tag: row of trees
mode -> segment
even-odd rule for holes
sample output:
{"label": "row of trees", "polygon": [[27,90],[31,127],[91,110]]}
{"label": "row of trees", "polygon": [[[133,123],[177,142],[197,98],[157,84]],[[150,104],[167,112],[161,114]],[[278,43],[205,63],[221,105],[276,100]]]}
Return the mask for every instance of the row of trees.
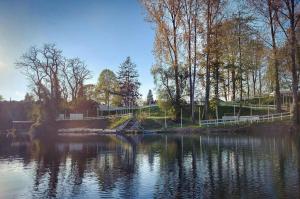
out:
{"label": "row of trees", "polygon": [[[128,56],[120,66],[116,76],[113,71],[107,69],[103,70],[99,76],[97,86],[85,85],[85,81],[91,78],[91,73],[84,62],[78,58],[74,58],[70,59],[66,58],[62,55],[62,51],[57,48],[54,44],[45,44],[42,48],[32,47],[24,54],[16,64],[21,71],[29,80],[31,89],[39,102],[47,102],[47,107],[51,101],[51,109],[55,108],[55,114],[60,106],[60,105],[68,103],[69,101],[76,103],[89,97],[93,98],[96,102],[101,102],[107,105],[112,104],[118,106],[131,106],[136,105],[139,98],[141,96],[139,92],[140,83],[138,80],[138,73],[135,65]],[[26,94],[26,100],[34,100],[31,95]]]}
{"label": "row of trees", "polygon": [[[26,94],[25,101],[32,101],[37,100],[42,105],[41,110],[44,120],[52,120],[56,118],[58,111],[63,111],[67,109],[78,111],[82,109],[81,107],[90,109],[97,101],[108,105],[112,104],[118,106],[131,106],[136,105],[140,95],[139,91],[140,83],[138,80],[138,73],[135,65],[129,57],[121,64],[117,75],[112,71],[108,69],[103,70],[99,76],[97,85],[86,85],[85,82],[91,77],[91,73],[87,68],[86,64],[80,58],[73,58],[69,59],[64,57],[61,51],[53,44],[46,44],[40,48],[36,47],[31,47],[20,59],[16,64],[21,71],[29,80],[33,95]],[[87,101],[92,98],[95,101]]]}
{"label": "row of trees", "polygon": [[189,102],[192,120],[195,121],[195,98],[204,101],[204,111],[203,118],[208,119],[211,99],[215,101],[216,106],[220,98],[227,100],[241,100],[253,96],[262,95],[264,91],[275,91],[277,110],[281,111],[280,89],[290,85],[293,93],[294,122],[299,124],[298,105],[298,78],[297,47],[299,47],[299,12],[299,0],[252,0],[248,1],[220,0],[143,0],[142,3],[146,9],[148,20],[154,24],[156,31],[154,49],[156,61],[152,68],[152,73],[157,86],[158,96],[173,106],[177,120],[180,115],[180,108],[184,102]]}

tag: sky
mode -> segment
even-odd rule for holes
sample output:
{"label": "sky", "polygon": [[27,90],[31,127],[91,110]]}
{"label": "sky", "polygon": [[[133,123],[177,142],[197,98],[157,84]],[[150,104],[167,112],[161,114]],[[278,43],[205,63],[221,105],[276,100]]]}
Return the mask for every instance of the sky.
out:
{"label": "sky", "polygon": [[96,83],[101,70],[108,68],[116,72],[123,61],[129,56],[136,65],[140,76],[141,87],[140,91],[145,99],[149,89],[154,89],[153,79],[150,70],[154,62],[153,51],[154,31],[153,26],[149,22],[145,21],[145,12],[138,0],[0,0],[0,94],[7,100],[20,100],[24,99],[25,94],[30,91],[28,88],[29,83],[25,77],[20,71],[16,69],[15,64],[20,58],[31,46],[41,47],[46,43],[55,43],[59,49],[63,50],[63,55],[69,58],[78,57],[85,61],[93,76],[94,77],[86,83]]}

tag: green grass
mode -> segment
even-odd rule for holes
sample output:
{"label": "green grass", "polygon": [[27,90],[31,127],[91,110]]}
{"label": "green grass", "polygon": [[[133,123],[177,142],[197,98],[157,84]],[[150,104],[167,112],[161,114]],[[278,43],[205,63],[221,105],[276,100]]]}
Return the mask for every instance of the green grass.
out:
{"label": "green grass", "polygon": [[121,125],[129,119],[129,116],[122,116],[124,117],[119,117],[113,118],[109,120],[109,129],[114,129]]}
{"label": "green grass", "polygon": [[[165,125],[165,112],[158,107],[146,108],[141,110],[137,110],[134,112],[136,116],[139,120],[144,129],[148,130],[151,129],[163,129]],[[183,115],[183,119],[182,123],[183,123],[182,127],[199,127],[199,106],[196,106],[195,111],[195,123],[193,124],[191,120],[191,117],[188,104],[185,107],[184,105],[182,111]],[[218,114],[218,118],[221,119],[225,115],[234,115],[234,106],[219,106]],[[181,122],[174,122],[171,115],[167,115],[167,128],[174,128],[181,127]],[[268,114],[268,109],[262,109],[260,110],[252,110],[252,115],[263,115]],[[242,107],[240,113],[241,116],[251,115],[251,109],[246,107]],[[210,115],[209,119],[216,119],[215,111],[210,111]],[[235,111],[237,115],[239,112],[239,107],[235,107]],[[270,114],[276,111],[270,109],[269,112]],[[200,111],[203,112],[203,106],[200,106]]]}
{"label": "green grass", "polygon": [[[153,107],[149,108],[141,109],[141,111],[137,110],[135,110],[135,115],[140,116],[138,115],[143,115],[143,117],[150,118],[154,119],[155,117],[156,119],[163,118],[163,120],[165,116],[165,112],[162,110],[157,106],[158,107]],[[232,106],[219,106],[218,114],[218,118],[222,118],[222,116],[227,115],[234,115],[234,107]],[[183,119],[186,120],[191,120],[190,110],[188,105],[184,106],[182,110],[183,115]],[[266,109],[262,109],[260,110],[252,110],[252,115],[259,115],[268,114],[268,110]],[[246,115],[250,115],[251,113],[251,109],[246,107],[242,107],[241,110],[240,114],[241,116]],[[198,122],[199,118],[199,106],[196,106],[195,111],[195,118]],[[210,112],[210,119],[215,119],[216,117],[216,113],[213,109]],[[239,111],[239,107],[236,107],[235,111],[237,115]],[[204,107],[200,106],[201,115],[202,114]],[[274,113],[275,111],[271,109],[270,108],[270,113]],[[167,117],[171,117],[171,115],[167,115]]]}

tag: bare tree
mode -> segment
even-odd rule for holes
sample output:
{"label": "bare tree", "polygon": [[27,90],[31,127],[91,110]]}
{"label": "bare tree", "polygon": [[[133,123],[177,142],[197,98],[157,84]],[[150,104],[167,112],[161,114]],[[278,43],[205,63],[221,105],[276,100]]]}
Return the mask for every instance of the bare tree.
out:
{"label": "bare tree", "polygon": [[71,100],[73,101],[77,99],[79,92],[80,89],[83,85],[84,81],[88,80],[91,76],[91,72],[88,70],[86,65],[83,61],[78,58],[74,58],[72,59],[68,59],[63,62],[61,70],[66,83],[70,94],[71,96]]}
{"label": "bare tree", "polygon": [[55,44],[46,44],[39,48],[35,47],[31,47],[28,51],[21,56],[20,60],[16,63],[17,67],[29,80],[30,85],[33,91],[37,96],[39,101],[45,104],[45,108],[48,108],[46,104],[50,104],[49,107],[52,107],[53,115],[57,114],[62,99],[62,95],[66,98],[68,97],[68,93],[71,93],[73,99],[77,97],[81,86],[82,87],[85,80],[90,77],[90,73],[87,69],[85,64],[81,60],[77,58],[69,60],[63,57],[62,50],[58,49]]}
{"label": "bare tree", "polygon": [[35,47],[31,47],[25,54],[23,54],[19,62],[16,63],[18,69],[20,69],[23,74],[27,77],[29,81],[33,91],[37,96],[40,101],[41,99],[41,91],[39,85],[46,81],[46,75],[44,72],[41,60],[38,57],[40,51],[39,49]]}

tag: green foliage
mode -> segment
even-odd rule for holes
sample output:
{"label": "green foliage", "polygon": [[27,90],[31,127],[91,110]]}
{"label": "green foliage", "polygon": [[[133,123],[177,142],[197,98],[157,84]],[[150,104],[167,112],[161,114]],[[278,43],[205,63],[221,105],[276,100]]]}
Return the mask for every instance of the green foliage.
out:
{"label": "green foliage", "polygon": [[24,98],[24,101],[27,102],[33,102],[34,100],[34,99],[33,95],[31,95],[28,93],[27,92]]}
{"label": "green foliage", "polygon": [[143,121],[148,117],[149,117],[149,113],[148,113],[144,111],[142,112],[137,115],[137,117],[138,121],[142,122]]}
{"label": "green foliage", "polygon": [[165,113],[173,119],[175,119],[176,115],[175,109],[173,105],[172,105],[170,101],[162,100],[158,100],[158,105],[160,109],[163,113],[165,112],[167,112]]}
{"label": "green foliage", "polygon": [[41,106],[36,104],[34,104],[28,112],[27,115],[27,117],[31,120],[37,122],[35,121],[41,120],[42,114],[41,110]]}
{"label": "green foliage", "polygon": [[90,117],[91,116],[96,116],[96,106],[98,105],[97,102],[96,102],[92,100],[87,100],[84,98],[77,98],[77,99],[69,103],[67,109],[64,110],[74,113],[88,113]]}
{"label": "green foliage", "polygon": [[254,104],[259,105],[259,103],[262,105],[274,105],[274,97],[272,96],[266,96],[259,98],[255,98],[247,100],[245,100],[241,103],[250,104]]}
{"label": "green foliage", "polygon": [[2,95],[0,95],[0,101],[3,101],[4,99]]}
{"label": "green foliage", "polygon": [[117,106],[119,106],[121,102],[121,99],[119,94],[120,92],[119,83],[116,76],[113,71],[112,71],[108,69],[104,69],[100,74],[98,80],[98,82],[96,88],[96,92],[97,100],[105,104],[111,104]]}

